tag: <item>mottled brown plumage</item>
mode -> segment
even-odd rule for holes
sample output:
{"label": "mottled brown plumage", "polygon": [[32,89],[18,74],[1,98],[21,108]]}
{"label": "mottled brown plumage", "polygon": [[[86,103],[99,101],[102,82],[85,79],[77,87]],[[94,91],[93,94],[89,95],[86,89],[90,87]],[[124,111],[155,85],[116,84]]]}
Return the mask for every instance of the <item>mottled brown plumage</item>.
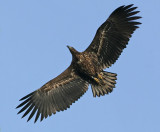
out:
{"label": "mottled brown plumage", "polygon": [[21,99],[19,100],[23,102],[16,108],[22,107],[18,114],[25,111],[24,115],[21,117],[25,117],[31,111],[30,115],[28,118],[28,122],[36,113],[35,123],[41,114],[41,122],[45,118],[54,114],[58,111],[63,111],[70,107],[70,105],[80,98],[87,90],[89,84],[91,84],[93,95],[94,97],[107,94],[111,92],[115,86],[116,82],[116,78],[117,74],[104,71],[103,70],[108,67],[115,63],[115,62],[119,57],[123,50],[126,46],[133,32],[137,29],[140,22],[134,21],[142,17],[135,16],[139,11],[134,10],[138,7],[133,7],[133,5],[129,5],[127,6],[122,6],[116,9],[109,17],[99,28],[92,42],[89,46],[84,52],[80,52],[76,51],[73,47],[67,46],[72,54],[72,60],[71,64],[65,71],[55,78],[44,85],[39,89],[29,94]]}

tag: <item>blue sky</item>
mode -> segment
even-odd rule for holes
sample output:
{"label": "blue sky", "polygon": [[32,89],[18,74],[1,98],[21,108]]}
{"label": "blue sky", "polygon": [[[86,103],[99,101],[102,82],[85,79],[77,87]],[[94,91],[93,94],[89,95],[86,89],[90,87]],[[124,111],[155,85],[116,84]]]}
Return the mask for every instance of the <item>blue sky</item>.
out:
{"label": "blue sky", "polygon": [[[42,0],[0,0],[0,80],[1,84],[0,107],[0,132],[33,132],[37,131],[41,132],[45,131],[64,132],[82,132],[90,131],[95,132],[99,131],[104,132],[134,132],[138,131],[151,132],[160,132],[160,89],[159,85],[160,71],[160,44],[159,46],[160,38],[160,15],[159,0],[147,1],[131,0],[133,2],[112,0],[92,0],[94,1],[84,0],[79,1],[71,0],[64,1]],[[113,10],[122,5],[127,5],[133,3],[141,11],[139,15],[143,17],[141,20],[142,24],[138,30],[133,35],[128,46],[124,51],[116,63],[112,67],[106,70],[118,74],[118,78],[116,88],[111,94],[98,98],[93,98],[90,86],[86,94],[77,102],[72,105],[67,111],[61,112],[35,124],[33,119],[27,123],[27,118],[21,119],[22,114],[17,116],[18,110],[14,108],[20,103],[18,100],[27,94],[41,87],[42,85],[62,72],[68,67],[72,59],[66,45],[74,46],[79,51],[85,50],[92,40],[98,27],[105,21]]]}

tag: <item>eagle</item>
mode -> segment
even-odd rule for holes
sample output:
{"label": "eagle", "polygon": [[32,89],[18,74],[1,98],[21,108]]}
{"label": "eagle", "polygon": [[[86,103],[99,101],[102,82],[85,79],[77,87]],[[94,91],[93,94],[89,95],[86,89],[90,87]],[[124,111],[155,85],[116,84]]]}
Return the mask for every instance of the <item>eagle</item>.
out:
{"label": "eagle", "polygon": [[57,112],[66,110],[68,108],[84,94],[88,89],[90,83],[92,91],[94,97],[98,96],[99,97],[112,92],[115,87],[117,77],[117,74],[105,71],[103,70],[107,68],[114,64],[121,54],[123,50],[126,46],[134,31],[138,28],[140,23],[135,20],[142,18],[136,15],[140,11],[136,11],[137,7],[135,7],[131,4],[126,6],[124,5],[119,7],[113,11],[109,17],[98,29],[93,40],[86,50],[82,52],[78,52],[74,47],[67,46],[72,55],[72,61],[69,67],[63,72],[55,78],[51,80],[45,84],[40,88],[20,99],[21,103],[16,108],[22,107],[18,113],[24,112],[22,118],[29,114],[28,121],[35,115],[35,123],[40,116],[40,121]]}

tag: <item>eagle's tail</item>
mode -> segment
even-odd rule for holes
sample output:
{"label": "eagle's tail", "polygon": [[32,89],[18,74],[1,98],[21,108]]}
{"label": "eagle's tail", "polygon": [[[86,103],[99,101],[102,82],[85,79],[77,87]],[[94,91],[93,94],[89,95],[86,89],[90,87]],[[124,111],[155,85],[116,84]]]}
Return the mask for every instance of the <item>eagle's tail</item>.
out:
{"label": "eagle's tail", "polygon": [[115,88],[116,81],[114,81],[118,78],[116,78],[117,74],[104,71],[100,73],[97,78],[95,78],[93,79],[97,82],[96,83],[91,85],[93,94],[94,97],[98,96],[98,98],[101,94],[102,96],[104,95],[112,92],[113,90],[113,88]]}

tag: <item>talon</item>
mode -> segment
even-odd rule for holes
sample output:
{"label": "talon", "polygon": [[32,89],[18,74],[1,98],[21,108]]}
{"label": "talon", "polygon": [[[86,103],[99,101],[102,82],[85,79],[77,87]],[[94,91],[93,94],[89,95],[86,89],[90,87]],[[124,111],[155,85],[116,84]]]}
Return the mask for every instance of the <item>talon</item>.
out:
{"label": "talon", "polygon": [[99,77],[102,81],[103,79],[103,78],[101,74],[98,74],[98,79]]}
{"label": "talon", "polygon": [[93,79],[99,84],[100,83],[99,79],[94,77]]}

